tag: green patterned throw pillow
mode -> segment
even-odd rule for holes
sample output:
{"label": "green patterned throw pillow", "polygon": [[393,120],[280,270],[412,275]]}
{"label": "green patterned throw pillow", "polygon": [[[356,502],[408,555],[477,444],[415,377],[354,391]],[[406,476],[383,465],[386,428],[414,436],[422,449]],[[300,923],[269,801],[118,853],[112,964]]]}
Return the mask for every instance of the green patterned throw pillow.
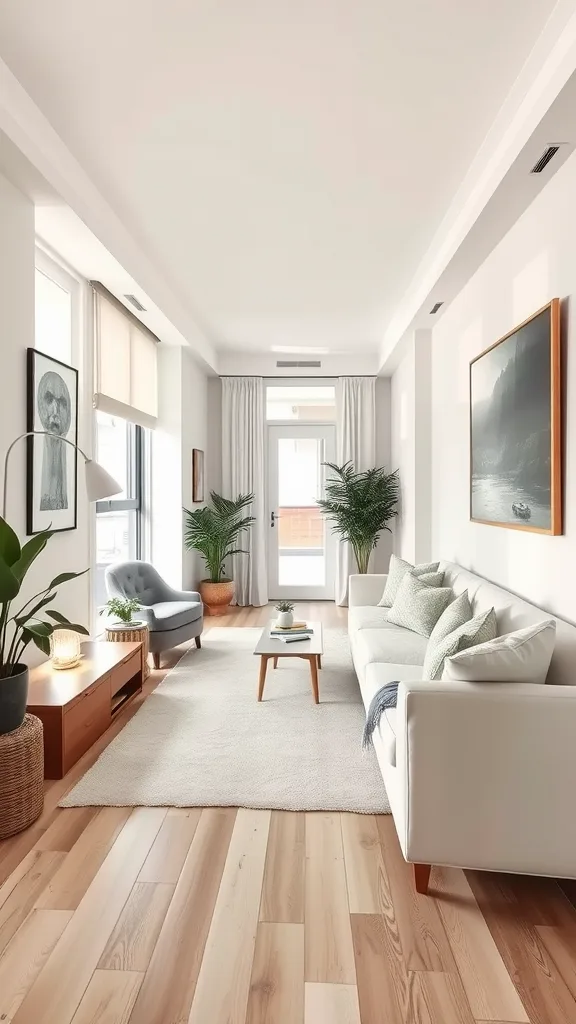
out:
{"label": "green patterned throw pillow", "polygon": [[383,594],[378,604],[379,607],[391,607],[394,603],[398,590],[400,584],[406,573],[411,572],[417,576],[430,573],[435,573],[439,567],[439,562],[429,563],[425,563],[415,566],[408,562],[392,554],[390,560],[388,577]]}
{"label": "green patterned throw pillow", "polygon": [[497,637],[497,622],[495,612],[492,608],[487,611],[481,613],[460,625],[451,632],[442,637],[432,634],[427,648],[423,668],[423,679],[428,680],[442,679],[445,659],[461,652],[467,649],[492,640]]}
{"label": "green patterned throw pillow", "polygon": [[395,601],[388,613],[388,621],[429,637],[438,620],[453,597],[453,591],[449,588],[444,588],[432,585],[421,576],[417,576],[408,571],[404,576],[400,583]]}

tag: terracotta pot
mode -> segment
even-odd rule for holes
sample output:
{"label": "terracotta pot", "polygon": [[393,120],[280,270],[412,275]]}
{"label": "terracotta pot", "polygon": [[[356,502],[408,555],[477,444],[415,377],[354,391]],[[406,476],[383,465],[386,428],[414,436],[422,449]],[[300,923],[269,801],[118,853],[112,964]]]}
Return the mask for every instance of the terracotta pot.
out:
{"label": "terracotta pot", "polygon": [[232,599],[234,595],[235,583],[231,580],[223,580],[217,583],[212,582],[208,580],[202,580],[199,585],[199,589],[204,605],[206,614],[215,616],[227,614]]}

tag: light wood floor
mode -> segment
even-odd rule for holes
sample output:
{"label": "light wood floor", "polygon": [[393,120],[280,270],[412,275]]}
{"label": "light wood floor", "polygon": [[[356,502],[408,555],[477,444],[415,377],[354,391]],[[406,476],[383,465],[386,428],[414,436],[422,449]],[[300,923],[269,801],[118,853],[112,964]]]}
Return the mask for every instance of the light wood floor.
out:
{"label": "light wood floor", "polygon": [[[136,704],[61,782],[47,783],[45,813],[31,829],[0,846],[0,1021],[18,1024],[303,1024],[461,1024],[512,1022],[538,1024],[576,1024],[576,912],[566,891],[554,881],[444,869],[432,871],[432,897],[416,896],[389,817],[330,813],[301,814],[231,809],[57,809],[57,802],[134,712]],[[334,625],[345,623],[346,612],[327,603],[299,606],[296,613]],[[266,622],[270,611],[243,609],[206,624],[248,626]],[[147,694],[164,675],[156,671],[147,683]]]}

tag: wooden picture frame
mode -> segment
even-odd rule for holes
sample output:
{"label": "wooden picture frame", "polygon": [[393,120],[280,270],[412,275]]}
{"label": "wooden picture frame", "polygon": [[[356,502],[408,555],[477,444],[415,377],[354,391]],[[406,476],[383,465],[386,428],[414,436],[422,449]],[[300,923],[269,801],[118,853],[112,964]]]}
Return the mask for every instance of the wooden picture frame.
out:
{"label": "wooden picture frame", "polygon": [[195,503],[200,503],[204,501],[204,451],[199,449],[194,448],[192,454],[192,501]]}
{"label": "wooden picture frame", "polygon": [[562,535],[562,410],[560,300],[555,298],[473,359],[470,364],[469,395],[470,429],[470,461],[469,484],[471,522],[548,535]]}
{"label": "wooden picture frame", "polygon": [[46,435],[27,438],[26,503],[27,533],[32,536],[49,528],[53,533],[77,529],[77,450],[61,440],[62,436],[76,445],[78,441],[78,370],[33,348],[27,349],[27,430],[47,431]]}

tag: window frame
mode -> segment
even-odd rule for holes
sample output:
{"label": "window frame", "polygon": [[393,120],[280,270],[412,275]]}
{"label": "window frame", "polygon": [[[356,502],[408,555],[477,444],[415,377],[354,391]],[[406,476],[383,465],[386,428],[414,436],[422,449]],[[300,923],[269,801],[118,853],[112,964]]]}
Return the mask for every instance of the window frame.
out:
{"label": "window frame", "polygon": [[[96,520],[99,515],[113,512],[128,511],[135,511],[136,532],[135,543],[136,557],[139,561],[143,556],[144,542],[144,533],[143,522],[145,510],[144,506],[146,461],[144,428],[125,419],[128,429],[128,490],[135,495],[130,498],[113,498],[96,501],[95,506]],[[95,439],[97,448],[98,422],[95,416]]]}
{"label": "window frame", "polygon": [[333,377],[283,377],[265,377],[263,380],[265,393],[264,400],[265,420],[266,426],[277,426],[294,424],[327,425],[336,424],[336,415],[330,418],[309,420],[305,418],[299,419],[268,419],[266,414],[267,402],[267,388],[272,387],[334,387],[335,403],[337,399],[337,378]]}

